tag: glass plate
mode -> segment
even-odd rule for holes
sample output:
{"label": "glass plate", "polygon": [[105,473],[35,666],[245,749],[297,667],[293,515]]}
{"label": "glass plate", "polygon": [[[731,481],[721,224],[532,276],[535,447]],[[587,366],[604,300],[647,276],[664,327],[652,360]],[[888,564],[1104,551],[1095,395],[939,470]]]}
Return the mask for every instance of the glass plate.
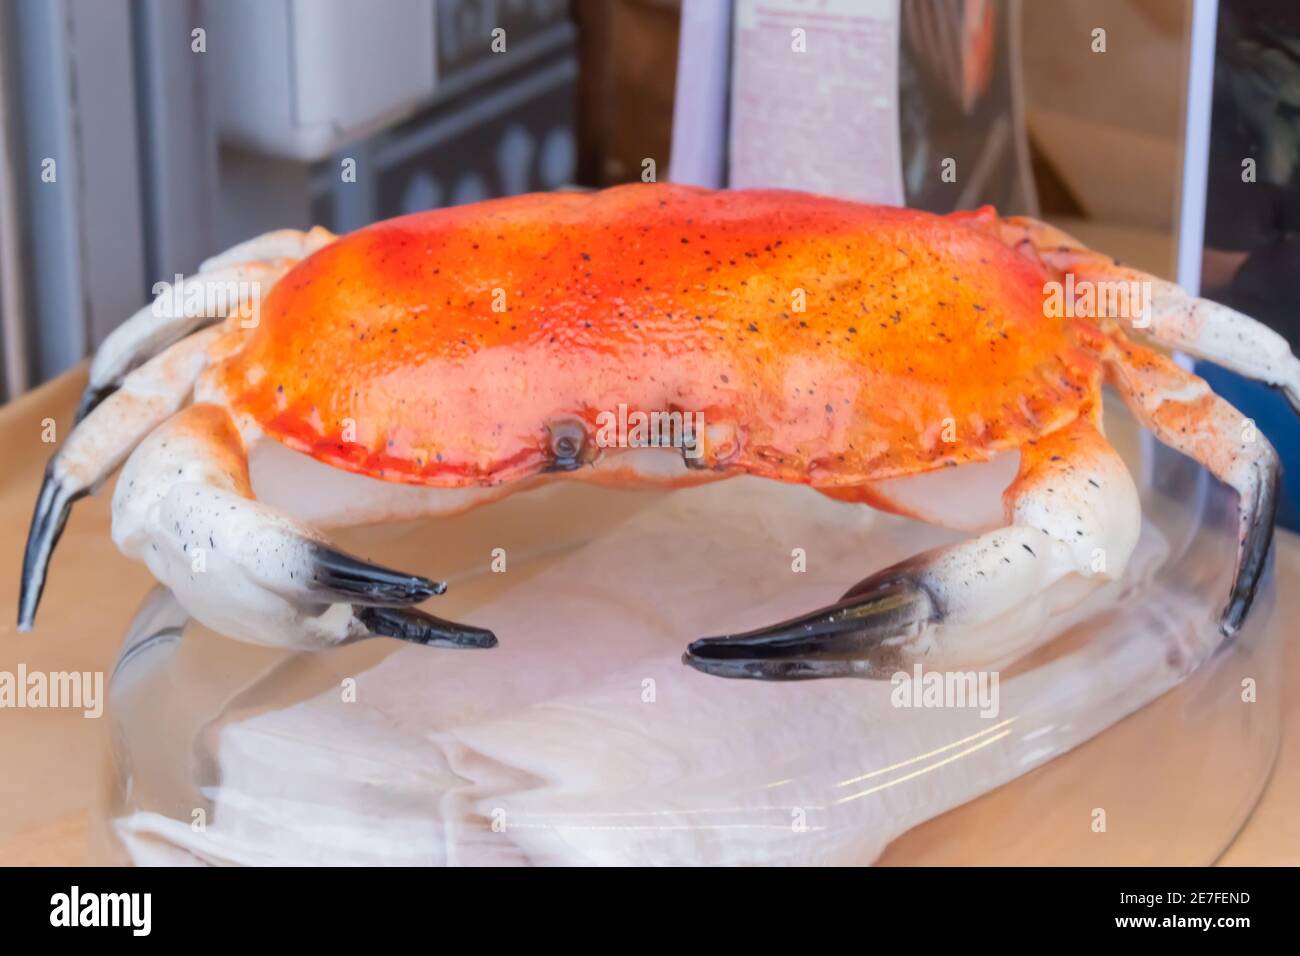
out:
{"label": "glass plate", "polygon": [[[868,572],[957,535],[825,498],[804,488],[745,478],[673,492],[617,491],[563,482],[455,517],[349,531],[335,536],[345,547],[392,566],[451,580],[451,589],[433,604],[438,615],[494,628],[502,644],[492,651],[450,651],[376,640],[321,653],[293,653],[239,644],[187,621],[167,592],[155,591],[136,617],[109,684],[115,753],[98,827],[102,859],[138,863],[352,864],[1095,863],[1206,864],[1218,857],[1251,812],[1278,746],[1281,687],[1271,561],[1253,613],[1237,639],[1223,642],[1216,627],[1235,555],[1235,496],[1186,459],[1163,451],[1142,460],[1131,419],[1108,407],[1108,429],[1143,478],[1146,523],[1126,576],[1054,624],[1060,637],[997,676],[996,707],[902,707],[889,681],[839,680],[782,684],[725,681],[700,675],[679,663],[684,644],[695,637],[769,623],[830,601]],[[489,569],[496,548],[505,549],[506,573]],[[805,549],[807,571],[793,571],[794,548]]]}

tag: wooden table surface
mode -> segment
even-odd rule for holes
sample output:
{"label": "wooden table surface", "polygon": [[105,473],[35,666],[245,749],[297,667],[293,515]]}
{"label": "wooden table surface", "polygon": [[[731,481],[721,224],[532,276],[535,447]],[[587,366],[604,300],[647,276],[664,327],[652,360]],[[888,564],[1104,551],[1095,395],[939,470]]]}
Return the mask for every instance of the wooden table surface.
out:
{"label": "wooden table surface", "polygon": [[[83,381],[83,370],[65,375],[0,410],[0,444],[7,452],[0,493],[0,670],[14,672],[21,661],[33,670],[110,670],[121,636],[152,579],[142,567],[120,556],[109,539],[108,490],[76,508],[58,552],[36,632],[20,636],[14,626],[22,547],[42,469],[52,447],[46,441],[52,419],[62,439]],[[0,710],[0,766],[18,770],[0,774],[0,865],[82,864],[91,861],[89,814],[105,787],[107,721],[86,719],[73,710]],[[1300,749],[1295,746],[1300,730],[1300,647],[1291,633],[1283,654],[1289,692],[1284,701],[1281,753],[1258,808],[1219,862],[1223,865],[1298,865],[1300,854]],[[972,826],[984,814],[1003,812],[993,793],[925,825],[929,836],[908,834],[885,854],[888,863],[898,843],[913,842],[905,861],[927,860],[925,841],[941,839],[946,827]],[[1300,537],[1278,534],[1279,618],[1290,626],[1300,610]]]}

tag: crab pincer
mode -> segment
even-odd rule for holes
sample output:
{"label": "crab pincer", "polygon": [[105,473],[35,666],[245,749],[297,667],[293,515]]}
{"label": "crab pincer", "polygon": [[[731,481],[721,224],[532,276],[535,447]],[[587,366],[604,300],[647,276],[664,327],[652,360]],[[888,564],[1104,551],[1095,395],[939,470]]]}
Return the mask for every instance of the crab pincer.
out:
{"label": "crab pincer", "polygon": [[923,627],[939,618],[935,601],[900,568],[855,586],[837,604],[773,625],[741,634],[704,638],[691,643],[683,656],[684,663],[713,676],[770,680],[802,680],[835,677],[887,678],[902,665],[901,645],[919,636]]}

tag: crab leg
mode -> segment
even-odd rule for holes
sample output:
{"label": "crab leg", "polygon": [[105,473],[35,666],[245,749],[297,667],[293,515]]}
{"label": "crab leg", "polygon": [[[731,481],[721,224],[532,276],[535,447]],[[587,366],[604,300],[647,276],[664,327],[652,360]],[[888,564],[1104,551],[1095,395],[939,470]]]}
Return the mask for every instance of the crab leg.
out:
{"label": "crab leg", "polygon": [[202,623],[228,636],[255,643],[309,649],[380,635],[435,646],[492,647],[497,642],[491,632],[442,620],[409,607],[446,589],[444,584],[389,570],[336,551],[320,534],[256,500],[250,485],[244,442],[228,412],[217,404],[190,405],[155,429],[131,455],[118,482],[113,501],[113,537],[120,550],[145,562],[158,580],[170,587],[186,610]]}
{"label": "crab leg", "polygon": [[18,621],[19,630],[30,630],[44,586],[49,561],[74,503],[106,480],[147,433],[179,409],[191,392],[195,380],[205,366],[207,348],[221,331],[211,328],[181,340],[125,376],[121,386],[88,414],[48,463],[31,522],[22,572]]}
{"label": "crab leg", "polygon": [[1112,258],[1092,250],[1064,232],[1033,219],[1017,217],[997,221],[1001,239],[1011,246],[1029,245],[1042,261],[1058,272],[1092,283],[1123,283],[1127,289],[1149,290],[1137,298],[1145,300],[1142,315],[1109,314],[1112,296],[1096,294],[1097,314],[1087,317],[1122,321],[1128,328],[1146,334],[1163,345],[1180,350],[1281,389],[1296,410],[1300,413],[1300,360],[1292,354],[1286,339],[1260,322],[1216,302],[1192,296],[1177,285],[1115,262]]}
{"label": "crab leg", "polygon": [[[44,586],[49,560],[74,503],[104,482],[128,455],[132,455],[115,495],[114,536],[122,550],[146,560],[160,580],[184,592],[203,578],[207,555],[194,550],[187,561],[167,560],[174,552],[173,535],[199,541],[206,534],[212,547],[247,529],[274,538],[266,526],[279,527],[279,536],[259,559],[280,564],[262,569],[263,576],[287,595],[271,601],[282,617],[299,617],[298,604],[326,612],[334,602],[349,602],[328,620],[341,625],[344,637],[387,635],[423,643],[489,647],[495,641],[488,632],[449,623],[398,605],[416,602],[444,590],[441,584],[373,565],[332,549],[316,534],[296,529],[269,509],[252,502],[242,444],[225,411],[212,405],[193,406],[177,415],[206,364],[208,348],[223,332],[210,328],[187,337],[125,376],[122,387],[97,406],[73,431],[48,466],[29,532],[20,590],[19,629],[31,627]],[[271,628],[258,628],[256,613],[232,600],[226,610],[237,618],[242,610],[241,627],[270,635]],[[297,630],[286,631],[285,639],[319,643],[323,636],[316,624],[299,622]],[[192,472],[233,492],[228,505],[218,506],[215,489],[186,484]],[[245,561],[259,561],[258,546],[241,539]],[[220,591],[220,575],[213,575],[211,590]],[[194,615],[216,627],[216,616]],[[181,599],[188,610],[200,605]]]}
{"label": "crab leg", "polygon": [[1208,384],[1161,354],[1128,340],[1117,328],[1109,329],[1115,347],[1107,357],[1109,379],[1141,422],[1164,443],[1199,462],[1239,494],[1239,550],[1229,600],[1221,615],[1221,631],[1230,636],[1238,630],[1252,603],[1272,537],[1279,471],[1278,455],[1269,441],[1237,410],[1212,392]]}
{"label": "crab leg", "polygon": [[203,263],[197,275],[183,279],[179,285],[167,288],[108,335],[92,359],[87,386],[74,418],[79,422],[119,386],[124,376],[150,357],[188,335],[243,310],[265,294],[295,262],[332,241],[336,237],[319,226],[307,233],[284,229],[247,241]]}
{"label": "crab leg", "polygon": [[1022,449],[1019,474],[1003,495],[1008,525],[955,545],[927,552],[874,574],[850,590],[838,604],[771,627],[744,634],[702,639],[691,644],[683,660],[697,669],[718,676],[780,680],[849,676],[885,678],[918,662],[936,669],[997,665],[1016,659],[1046,639],[1043,625],[1051,615],[1078,603],[1099,585],[1120,576],[1134,547],[1140,525],[1139,501],[1131,475],[1089,416]]}

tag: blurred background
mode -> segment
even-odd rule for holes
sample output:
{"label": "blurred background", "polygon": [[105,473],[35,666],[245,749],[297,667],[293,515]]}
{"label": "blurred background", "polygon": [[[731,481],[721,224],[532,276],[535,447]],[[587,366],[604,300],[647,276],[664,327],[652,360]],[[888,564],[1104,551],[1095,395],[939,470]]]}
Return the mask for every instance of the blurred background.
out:
{"label": "blurred background", "polygon": [[[559,0],[0,0],[0,395],[11,399],[80,362],[113,327],[150,300],[152,285],[191,271],[207,256],[265,230],[321,223],[338,232],[402,213],[528,191],[601,186],[650,178],[707,184],[787,186],[943,211],[993,202],[1002,212],[1039,214],[1118,258],[1248,310],[1297,340],[1296,208],[1300,208],[1300,4],[1287,0]],[[1268,391],[1208,368],[1215,385],[1257,417],[1286,455],[1300,454],[1293,419]],[[1256,180],[1242,180],[1242,158],[1257,160]]]}

